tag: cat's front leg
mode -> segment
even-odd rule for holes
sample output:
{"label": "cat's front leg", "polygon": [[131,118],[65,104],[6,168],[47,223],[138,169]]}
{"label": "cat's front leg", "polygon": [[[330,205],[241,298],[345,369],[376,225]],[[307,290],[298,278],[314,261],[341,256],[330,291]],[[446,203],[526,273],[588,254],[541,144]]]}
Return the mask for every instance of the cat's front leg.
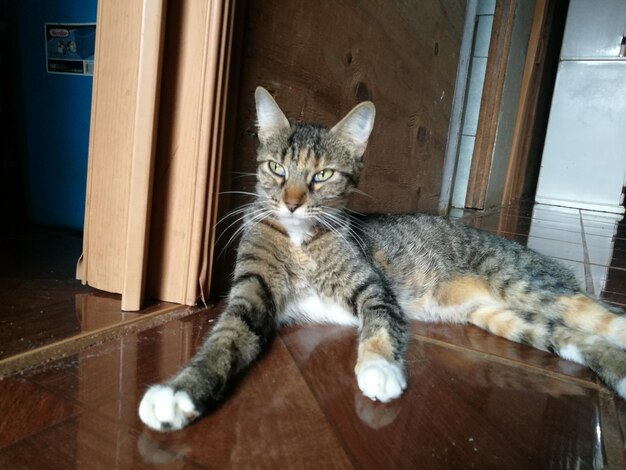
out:
{"label": "cat's front leg", "polygon": [[357,309],[362,325],[360,330],[357,362],[355,369],[358,385],[363,394],[373,400],[387,402],[397,398],[403,393],[407,384],[404,362],[404,356],[408,340],[408,328],[401,310],[392,294],[375,286],[364,291],[361,295]]}
{"label": "cat's front leg", "polygon": [[209,405],[221,399],[225,390],[233,377],[252,362],[259,354],[275,327],[275,306],[273,297],[262,277],[255,274],[246,274],[235,279],[228,305],[214,328],[206,338],[201,348],[190,362],[177,374],[165,383],[150,387],[146,392],[139,406],[139,417],[148,427],[160,431],[181,429],[203,414]]}

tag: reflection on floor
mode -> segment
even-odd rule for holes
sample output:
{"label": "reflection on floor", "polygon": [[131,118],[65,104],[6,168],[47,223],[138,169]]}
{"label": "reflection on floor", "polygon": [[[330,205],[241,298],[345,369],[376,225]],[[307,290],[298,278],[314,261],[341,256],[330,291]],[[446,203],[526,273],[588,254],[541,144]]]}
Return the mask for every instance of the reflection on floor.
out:
{"label": "reflection on floor", "polygon": [[[623,437],[626,421],[626,403],[612,395],[587,368],[491,335],[471,326],[415,324],[407,359],[411,384],[402,399],[386,405],[371,402],[359,394],[352,373],[357,351],[355,333],[349,328],[333,326],[289,327],[276,337],[268,351],[237,384],[228,398],[205,418],[179,433],[161,434],[146,430],[136,416],[137,403],[147,385],[166,378],[190,357],[219,314],[216,309],[196,313],[80,351],[73,355],[0,380],[0,468],[144,468],[160,464],[165,468],[602,468],[624,468],[625,460]],[[526,244],[573,266],[586,289],[615,304],[626,305],[626,225],[615,218],[543,207],[517,206],[486,214],[465,216],[464,222]]]}
{"label": "reflection on floor", "polygon": [[122,312],[120,296],[98,291],[75,280],[75,268],[82,249],[82,237],[80,233],[39,228],[26,228],[9,235],[0,236],[0,336],[0,376],[19,367],[39,362],[43,359],[115,336],[121,327],[129,328],[136,327],[141,323],[149,324],[163,322],[155,316],[180,310],[180,306],[163,302],[148,302],[142,313]]}

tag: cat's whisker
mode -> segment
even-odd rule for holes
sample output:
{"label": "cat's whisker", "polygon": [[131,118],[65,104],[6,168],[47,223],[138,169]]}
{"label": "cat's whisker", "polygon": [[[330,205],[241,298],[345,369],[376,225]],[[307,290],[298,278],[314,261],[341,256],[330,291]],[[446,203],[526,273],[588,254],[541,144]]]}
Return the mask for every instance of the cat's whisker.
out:
{"label": "cat's whisker", "polygon": [[[219,259],[222,255],[235,239],[242,233],[250,229],[254,225],[258,223],[270,215],[271,215],[272,211],[268,209],[264,208],[259,208],[256,212],[249,214],[246,214],[235,222],[238,222],[243,219],[244,223],[239,227],[237,229],[225,244],[218,256]],[[247,217],[251,215],[250,219]]]}
{"label": "cat's whisker", "polygon": [[227,191],[219,192],[219,195],[233,194],[244,195],[248,195],[253,196],[256,198],[260,198],[260,197],[257,193],[245,191],[234,190],[232,191]]}
{"label": "cat's whisker", "polygon": [[333,233],[337,234],[340,238],[342,238],[354,253],[356,254],[346,238],[345,237],[339,230],[330,223],[322,217],[318,215],[313,215],[314,220],[315,220],[323,226]]}
{"label": "cat's whisker", "polygon": [[226,227],[218,237],[215,242],[216,246],[219,241],[228,231],[232,227],[236,225],[247,217],[251,217],[253,220],[259,213],[263,213],[268,210],[260,206],[260,208],[249,210],[239,211],[244,213],[236,219]]}
{"label": "cat's whisker", "polygon": [[[349,221],[345,219],[338,214],[336,214],[330,211],[323,211],[322,214],[348,232],[348,233],[355,241],[360,247],[364,252],[366,249],[365,243],[352,227]],[[363,231],[363,227],[359,225],[355,225],[359,230]],[[342,215],[348,215],[341,212],[339,213]]]}
{"label": "cat's whisker", "polygon": [[367,193],[359,189],[355,188],[354,188],[349,191],[352,193],[356,193],[369,198],[372,199],[374,199],[374,197]]}
{"label": "cat's whisker", "polygon": [[366,215],[360,212],[346,207],[343,209],[351,214],[346,214],[348,215],[352,217],[354,216],[352,214],[363,217]]}
{"label": "cat's whisker", "polygon": [[232,172],[233,175],[236,175],[231,179],[237,179],[247,177],[256,177],[257,175],[256,173],[242,172]]}
{"label": "cat's whisker", "polygon": [[247,203],[231,211],[226,214],[215,224],[214,228],[215,228],[221,224],[221,223],[230,218],[240,214],[258,205],[258,202],[250,202],[252,203]]}
{"label": "cat's whisker", "polygon": [[328,221],[318,215],[314,215],[315,220],[317,221],[344,240],[346,244],[355,255],[357,254],[352,245],[342,232],[339,230]]}

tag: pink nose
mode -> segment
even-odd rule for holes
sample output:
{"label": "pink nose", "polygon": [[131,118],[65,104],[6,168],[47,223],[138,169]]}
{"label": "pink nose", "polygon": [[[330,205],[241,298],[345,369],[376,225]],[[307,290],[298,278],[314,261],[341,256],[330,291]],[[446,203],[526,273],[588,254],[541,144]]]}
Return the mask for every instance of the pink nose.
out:
{"label": "pink nose", "polygon": [[288,209],[291,213],[296,212],[294,211],[298,208],[303,204],[294,204],[286,203],[286,205]]}

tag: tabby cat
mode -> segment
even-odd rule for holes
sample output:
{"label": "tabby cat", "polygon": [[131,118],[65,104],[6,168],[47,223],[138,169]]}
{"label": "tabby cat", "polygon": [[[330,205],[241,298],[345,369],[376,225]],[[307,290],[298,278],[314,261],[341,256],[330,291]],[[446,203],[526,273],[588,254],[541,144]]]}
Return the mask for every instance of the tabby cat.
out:
{"label": "tabby cat", "polygon": [[554,261],[517,244],[440,217],[421,215],[352,216],[344,208],[347,196],[355,190],[363,164],[363,155],[374,123],[375,109],[371,101],[359,104],[331,130],[311,124],[290,123],[267,90],[259,87],[255,93],[259,136],[256,200],[241,210],[245,215],[232,286],[223,314],[191,362],[164,384],[149,387],[141,402],[138,413],[145,424],[158,431],[180,429],[203,414],[209,404],[222,397],[232,377],[254,361],[279,325],[296,322],[328,322],[357,326],[359,338],[358,357],[355,370],[358,386],[365,396],[384,403],[400,396],[407,385],[404,357],[408,339],[408,320],[472,323],[495,334],[589,366],[622,397],[626,397],[626,321],[624,313],[584,294],[572,273]]}

